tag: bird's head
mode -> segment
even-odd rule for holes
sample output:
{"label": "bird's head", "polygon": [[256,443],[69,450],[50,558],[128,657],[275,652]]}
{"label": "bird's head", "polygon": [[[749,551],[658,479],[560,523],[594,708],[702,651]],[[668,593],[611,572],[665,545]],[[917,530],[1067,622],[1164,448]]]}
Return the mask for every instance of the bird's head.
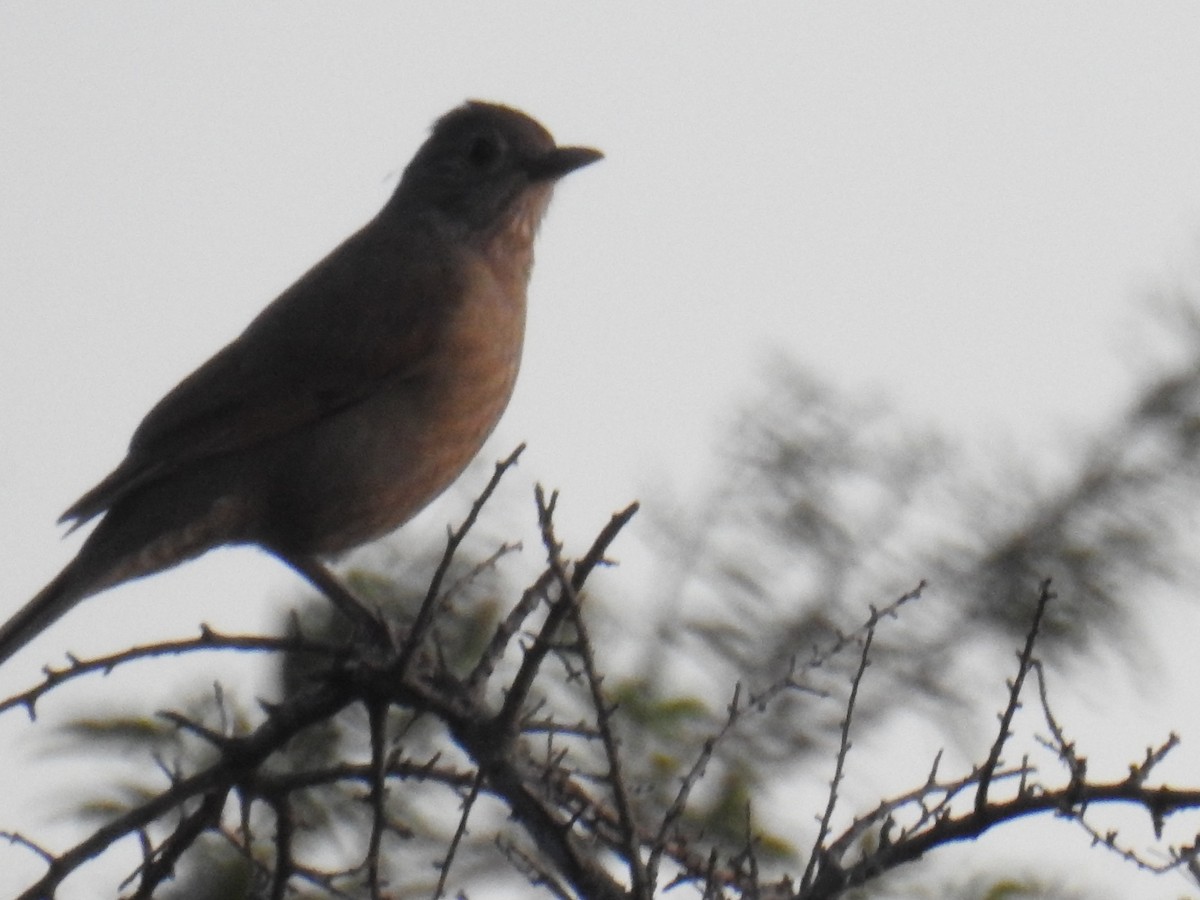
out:
{"label": "bird's head", "polygon": [[469,235],[488,237],[501,228],[511,227],[515,216],[531,239],[556,180],[603,157],[599,151],[584,147],[558,147],[550,133],[534,119],[511,107],[470,100],[437,120],[429,137],[405,169],[396,197],[432,208]]}

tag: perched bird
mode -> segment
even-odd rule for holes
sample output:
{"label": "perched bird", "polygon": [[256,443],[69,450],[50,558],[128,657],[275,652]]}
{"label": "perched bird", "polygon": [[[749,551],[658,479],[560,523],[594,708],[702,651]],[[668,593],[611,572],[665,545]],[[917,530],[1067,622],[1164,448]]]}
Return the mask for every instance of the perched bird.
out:
{"label": "perched bird", "polygon": [[541,124],[512,108],[472,100],[439,118],[381,211],[262,311],[241,334],[168,393],[141,422],[120,465],[62,515],[75,526],[102,516],[72,562],[34,598],[0,627],[0,661],[5,660],[82,599],[117,584],[162,570],[224,544],[259,544],[320,584],[321,558],[364,543],[404,524],[452,483],[476,454],[508,403],[519,368],[535,235],[558,178],[603,156],[589,147],[559,147]]}

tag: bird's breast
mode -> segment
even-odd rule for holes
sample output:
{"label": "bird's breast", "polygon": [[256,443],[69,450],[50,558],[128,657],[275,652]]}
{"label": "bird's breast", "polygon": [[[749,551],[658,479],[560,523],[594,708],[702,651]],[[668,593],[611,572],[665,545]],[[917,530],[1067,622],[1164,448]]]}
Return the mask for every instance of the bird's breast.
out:
{"label": "bird's breast", "polygon": [[469,259],[462,297],[448,314],[426,377],[429,403],[430,439],[440,448],[457,448],[452,455],[463,467],[473,457],[499,420],[512,394],[521,361],[526,315],[526,279],[519,272],[496,268],[484,257]]}
{"label": "bird's breast", "polygon": [[525,281],[499,272],[482,255],[467,259],[459,293],[448,300],[428,354],[416,371],[395,372],[365,399],[319,425],[317,432],[296,445],[307,474],[297,486],[292,465],[282,467],[290,475],[274,502],[276,541],[303,552],[336,553],[383,535],[403,524],[445,490],[470,463],[496,425],[512,394],[520,363],[525,323]]}

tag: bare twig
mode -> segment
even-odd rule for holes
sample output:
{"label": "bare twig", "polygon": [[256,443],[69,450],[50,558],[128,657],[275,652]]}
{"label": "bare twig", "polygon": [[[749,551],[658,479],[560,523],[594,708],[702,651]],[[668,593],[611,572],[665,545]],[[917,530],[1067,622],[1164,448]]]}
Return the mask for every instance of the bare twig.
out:
{"label": "bare twig", "polygon": [[850,730],[860,686],[870,661],[870,652],[879,618],[879,613],[873,606],[865,631],[858,665],[851,682],[851,689],[841,724],[841,731],[834,773],[831,779],[826,806],[820,821],[817,835],[801,881],[802,892],[812,884],[819,867],[829,864],[825,851],[825,842],[829,833],[831,820],[837,803],[839,787],[844,777],[845,765],[851,745]]}
{"label": "bare twig", "polygon": [[646,868],[650,883],[655,883],[662,858],[669,845],[670,834],[684,814],[690,793],[703,775],[715,749],[737,720],[743,707],[740,702],[741,688],[740,683],[735,686],[732,698],[727,706],[727,715],[722,727],[704,741],[700,752],[689,770],[681,780],[681,784],[670,806],[664,815],[651,849]]}
{"label": "bare twig", "polygon": [[463,801],[463,808],[454,834],[451,840],[440,868],[438,881],[432,896],[433,900],[439,900],[443,895],[451,867],[458,848],[467,831],[468,819],[480,792],[482,784],[482,773],[477,772]]}
{"label": "bare twig", "polygon": [[381,900],[380,865],[380,849],[386,822],[386,775],[387,759],[385,749],[388,705],[382,701],[370,700],[367,704],[370,737],[372,778],[369,793],[369,800],[371,807],[371,826],[364,863],[366,868],[368,889],[372,900]]}
{"label": "bare twig", "polygon": [[[496,719],[509,733],[513,733],[520,712],[546,655],[553,647],[553,639],[570,609],[570,596],[563,591],[553,603],[536,638],[526,650],[524,659],[511,682],[502,708]],[[604,561],[605,553],[612,542],[637,511],[639,504],[633,503],[610,518],[585,555],[574,564],[568,583],[571,591],[576,592],[581,588],[593,569]],[[539,522],[548,551],[558,543],[553,533],[552,520],[558,494],[553,493],[548,498],[539,485],[535,491]]]}
{"label": "bare twig", "polygon": [[225,786],[213,790],[205,795],[199,807],[183,819],[170,836],[139,870],[140,880],[134,896],[135,900],[149,900],[163,880],[171,876],[179,859],[192,845],[202,832],[219,822],[229,788]]}
{"label": "bare twig", "polygon": [[560,559],[552,559],[551,565],[565,595],[571,595],[571,614],[578,638],[578,652],[583,665],[599,732],[609,768],[607,775],[619,821],[624,854],[630,872],[632,897],[636,900],[651,900],[655,886],[647,880],[648,872],[642,861],[639,835],[622,769],[617,739],[612,726],[613,707],[609,705],[602,691],[601,679],[596,666],[592,646],[576,596],[568,581]]}
{"label": "bare twig", "polygon": [[975,813],[980,816],[984,815],[988,804],[988,790],[994,773],[1000,764],[1003,748],[1011,732],[1011,724],[1016,711],[1020,706],[1020,696],[1026,676],[1032,664],[1034,647],[1046,608],[1054,595],[1050,589],[1050,580],[1046,579],[1042,583],[1032,621],[1026,636],[1025,644],[1019,656],[1018,673],[1010,683],[1009,700],[1001,716],[997,737],[981,770],[975,801]]}
{"label": "bare twig", "polygon": [[449,531],[445,549],[431,580],[425,596],[399,652],[399,672],[407,669],[436,614],[441,596],[441,586],[456,552],[467,534],[474,525],[483,507],[491,497],[505,473],[516,464],[525,447],[523,442],[509,456],[495,464],[493,473],[484,489],[474,502],[464,521],[457,528]]}
{"label": "bare twig", "polygon": [[158,795],[95,829],[87,838],[50,860],[46,874],[20,896],[24,900],[52,896],[62,880],[84,863],[100,854],[116,841],[145,827],[170,811],[182,807],[190,798],[220,796],[244,777],[245,773],[267,758],[299,731],[318,721],[326,719],[353,701],[354,696],[345,685],[332,686],[327,684],[297,697],[286,707],[282,706],[251,734],[240,738],[231,738],[220,759],[194,775],[179,780]]}
{"label": "bare twig", "polygon": [[32,719],[36,719],[35,705],[42,696],[66,682],[90,674],[107,674],[119,666],[133,661],[210,650],[248,651],[278,653],[301,653],[320,654],[333,659],[345,655],[345,648],[325,642],[309,640],[300,636],[282,637],[268,637],[220,634],[202,625],[199,638],[154,643],[91,659],[81,659],[71,656],[67,667],[55,668],[48,666],[43,669],[43,679],[30,689],[0,701],[0,713],[16,708],[25,708]]}
{"label": "bare twig", "polygon": [[536,607],[539,600],[543,599],[550,585],[554,580],[554,574],[550,569],[546,569],[533,584],[524,591],[520,599],[498,625],[486,649],[481,655],[466,681],[467,690],[473,694],[491,677],[499,660],[513,637]]}

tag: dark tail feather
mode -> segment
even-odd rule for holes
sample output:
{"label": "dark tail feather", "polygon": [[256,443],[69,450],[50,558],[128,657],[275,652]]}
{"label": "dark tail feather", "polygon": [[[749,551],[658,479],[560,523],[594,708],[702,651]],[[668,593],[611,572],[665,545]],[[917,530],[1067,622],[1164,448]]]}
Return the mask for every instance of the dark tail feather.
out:
{"label": "dark tail feather", "polygon": [[[202,468],[159,486],[136,491],[106,511],[75,557],[55,579],[4,624],[0,626],[0,663],[4,662],[83,599],[118,584],[166,569],[201,554],[216,544],[233,542],[241,533],[235,531],[237,509],[231,521],[227,504],[213,502],[212,473]],[[97,513],[92,501],[107,489],[108,479],[67,513],[84,519]]]}
{"label": "dark tail feather", "polygon": [[21,609],[0,627],[0,663],[4,662],[67,612],[77,603],[94,591],[87,578],[80,578],[78,557]]}

